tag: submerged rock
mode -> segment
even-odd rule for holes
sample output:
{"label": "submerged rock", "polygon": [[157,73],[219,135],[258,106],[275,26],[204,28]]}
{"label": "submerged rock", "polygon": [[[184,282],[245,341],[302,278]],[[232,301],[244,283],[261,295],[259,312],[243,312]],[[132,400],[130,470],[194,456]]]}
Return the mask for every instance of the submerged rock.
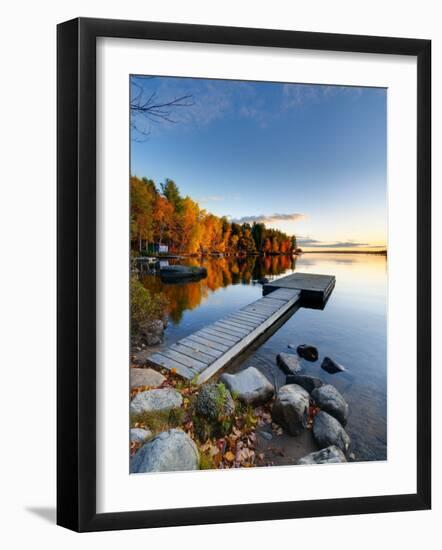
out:
{"label": "submerged rock", "polygon": [[272,419],[292,435],[298,435],[306,428],[308,419],[309,395],[305,389],[298,385],[294,384],[282,386],[279,390],[273,407],[272,414]]}
{"label": "submerged rock", "polygon": [[130,441],[133,442],[139,442],[143,443],[144,442],[152,436],[152,432],[149,432],[151,431],[140,428],[132,428],[130,431]]}
{"label": "submerged rock", "polygon": [[347,452],[350,444],[350,438],[338,420],[324,411],[320,411],[314,418],[313,427],[313,434],[320,448],[324,448],[334,444],[345,453]]}
{"label": "submerged rock", "polygon": [[308,375],[298,374],[291,374],[286,376],[286,384],[297,384],[302,387],[308,392],[310,393],[316,388],[321,387],[324,383],[320,378]]}
{"label": "submerged rock", "polygon": [[130,368],[130,384],[131,388],[142,386],[149,386],[155,388],[159,386],[164,382],[165,378],[163,375],[154,370],[150,368]]}
{"label": "submerged rock", "polygon": [[254,367],[248,367],[248,368],[236,374],[231,374],[225,373],[220,377],[220,381],[224,383],[230,391],[236,395],[238,399],[246,404],[255,405],[263,404],[274,396],[274,387],[260,371]]}
{"label": "submerged rock", "polygon": [[161,389],[156,389],[140,392],[133,398],[130,404],[130,412],[134,414],[146,412],[156,412],[165,411],[181,407],[183,402],[182,395],[172,388],[165,388]]}
{"label": "submerged rock", "polygon": [[303,345],[299,345],[297,348],[297,352],[299,356],[307,360],[308,361],[313,362],[317,360],[318,358],[318,350],[315,346],[304,344]]}
{"label": "submerged rock", "polygon": [[328,357],[325,357],[322,362],[321,367],[322,369],[331,374],[333,374],[346,371],[346,369],[341,365],[332,359]]}
{"label": "submerged rock", "polygon": [[348,405],[339,391],[334,386],[327,384],[315,389],[312,393],[312,397],[319,408],[325,411],[337,419],[344,427],[347,422],[348,414]]}
{"label": "submerged rock", "polygon": [[292,354],[282,352],[277,355],[276,361],[278,365],[285,374],[295,374],[301,372],[302,368],[298,357]]}
{"label": "submerged rock", "polygon": [[199,455],[198,450],[194,442],[184,431],[177,429],[173,429],[161,433],[143,445],[131,459],[130,468],[130,473],[140,473],[166,471],[180,471],[195,470],[199,469]]}
{"label": "submerged rock", "polygon": [[208,418],[211,420],[216,420],[222,417],[230,417],[233,413],[235,409],[235,404],[230,392],[223,383],[217,384],[209,384],[205,385],[199,390],[196,402],[196,412],[200,415]]}
{"label": "submerged rock", "polygon": [[313,452],[305,456],[298,460],[297,464],[300,465],[319,464],[336,463],[340,463],[347,462],[346,458],[342,451],[334,445],[329,446],[316,452]]}

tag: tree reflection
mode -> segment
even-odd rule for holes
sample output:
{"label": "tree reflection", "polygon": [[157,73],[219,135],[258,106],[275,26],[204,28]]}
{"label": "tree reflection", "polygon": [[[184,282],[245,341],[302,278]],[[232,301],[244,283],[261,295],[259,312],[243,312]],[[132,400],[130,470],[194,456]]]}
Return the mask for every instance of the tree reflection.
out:
{"label": "tree reflection", "polygon": [[145,287],[154,293],[163,292],[167,297],[169,303],[168,310],[169,317],[173,323],[179,323],[185,310],[191,310],[196,308],[208,297],[209,293],[230,285],[242,284],[247,285],[256,282],[265,277],[271,279],[286,272],[295,270],[296,258],[288,255],[275,256],[230,257],[218,258],[188,258],[180,263],[188,265],[207,267],[207,277],[197,282],[188,282],[180,284],[169,284],[162,282],[159,276],[151,274],[141,274],[141,281]]}

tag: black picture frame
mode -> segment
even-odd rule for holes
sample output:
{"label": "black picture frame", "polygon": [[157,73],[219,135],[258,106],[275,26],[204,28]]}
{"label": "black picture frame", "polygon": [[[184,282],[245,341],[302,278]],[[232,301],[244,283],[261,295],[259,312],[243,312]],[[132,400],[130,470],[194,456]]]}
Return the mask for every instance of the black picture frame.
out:
{"label": "black picture frame", "polygon": [[[79,532],[294,518],[404,511],[429,509],[431,505],[431,329],[431,217],[431,40],[349,35],[133,21],[80,18],[58,24],[57,99],[58,219],[57,310],[58,328],[57,347],[57,524]],[[96,41],[97,37],[108,37],[286,48],[415,56],[417,60],[417,355],[417,493],[368,497],[234,505],[96,514],[96,159]]]}

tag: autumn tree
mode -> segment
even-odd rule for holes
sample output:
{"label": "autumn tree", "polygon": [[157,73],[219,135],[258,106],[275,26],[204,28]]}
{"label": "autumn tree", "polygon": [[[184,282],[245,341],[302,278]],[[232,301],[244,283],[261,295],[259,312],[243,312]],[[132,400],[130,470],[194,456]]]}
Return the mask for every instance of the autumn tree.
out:
{"label": "autumn tree", "polygon": [[200,208],[197,202],[187,196],[183,198],[176,183],[169,178],[160,184],[160,191],[153,180],[131,176],[130,181],[130,198],[131,202],[130,221],[132,248],[140,251],[149,249],[149,243],[168,244],[170,251],[185,254],[200,254],[221,253],[248,256],[259,254],[266,255],[291,255],[296,248],[296,237],[287,235],[281,231],[265,227],[265,223],[241,224],[231,222],[225,217],[219,217]]}
{"label": "autumn tree", "polygon": [[136,177],[130,177],[130,184],[131,220],[131,240],[136,241],[139,252],[142,250],[143,241],[146,241],[146,249],[153,236],[153,221],[152,217],[154,198],[153,190],[150,184]]}

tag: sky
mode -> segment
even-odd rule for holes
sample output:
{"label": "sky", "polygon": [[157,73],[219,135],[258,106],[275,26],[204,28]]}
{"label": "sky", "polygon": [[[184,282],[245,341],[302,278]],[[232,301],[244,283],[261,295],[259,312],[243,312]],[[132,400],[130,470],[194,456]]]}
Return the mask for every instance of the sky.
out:
{"label": "sky", "polygon": [[168,178],[176,182],[183,196],[188,195],[208,211],[235,221],[263,221],[266,225],[297,236],[299,246],[306,250],[337,250],[386,248],[386,89],[336,86],[164,77],[137,77],[131,76],[131,102],[139,105],[154,93],[153,102],[162,104],[184,96],[183,105],[164,110],[170,120],[148,119],[132,114],[131,143],[131,174],[152,179],[158,184]]}

